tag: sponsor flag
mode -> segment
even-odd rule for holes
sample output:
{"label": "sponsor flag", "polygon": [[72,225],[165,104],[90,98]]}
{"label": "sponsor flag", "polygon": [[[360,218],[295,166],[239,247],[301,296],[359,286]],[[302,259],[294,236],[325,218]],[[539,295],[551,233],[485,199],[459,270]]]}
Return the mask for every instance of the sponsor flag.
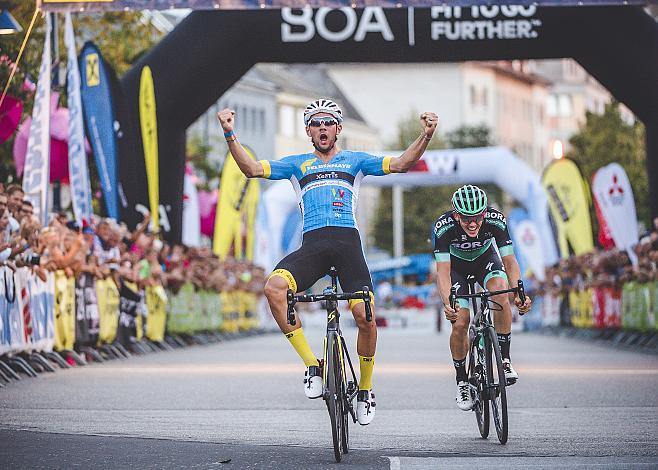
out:
{"label": "sponsor flag", "polygon": [[67,83],[69,118],[68,135],[68,159],[70,187],[75,219],[79,224],[84,220],[90,223],[92,214],[91,191],[84,143],[84,132],[82,116],[82,108],[80,92],[80,77],[78,65],[74,34],[70,12],[67,12],[65,18],[65,41],[67,48]]}
{"label": "sponsor flag", "polygon": [[194,181],[194,175],[191,166],[187,164],[184,180],[183,218],[182,233],[182,241],[185,246],[200,246],[201,223],[199,205],[199,199],[196,187]]}
{"label": "sponsor flag", "polygon": [[88,134],[93,151],[100,180],[106,209],[109,216],[117,220],[119,219],[118,199],[116,138],[114,129],[115,123],[112,97],[109,78],[102,56],[96,45],[91,42],[85,42],[79,60],[79,65],[82,77],[81,84],[81,97],[86,125]]}
{"label": "sponsor flag", "polygon": [[33,205],[35,214],[45,226],[48,222],[48,191],[50,155],[50,95],[51,73],[51,28],[50,15],[46,15],[46,24],[45,41],[34,103],[26,153],[23,180],[23,189],[26,197]]}
{"label": "sponsor flag", "polygon": [[547,195],[549,208],[556,226],[560,256],[564,258],[570,255],[569,247],[577,255],[593,251],[593,238],[589,208],[590,203],[589,190],[576,164],[571,160],[565,158],[553,161],[543,173],[542,183]]}
{"label": "sponsor flag", "polygon": [[546,278],[544,268],[545,264],[543,247],[537,226],[531,219],[526,210],[519,208],[514,208],[510,212],[507,218],[521,270],[522,277],[526,278],[532,273],[536,279],[542,281]]}
{"label": "sponsor flag", "polygon": [[158,139],[155,95],[152,75],[150,67],[146,66],[142,69],[140,81],[139,106],[140,121],[148,189],[150,211],[151,213],[151,224],[154,230],[159,230],[159,190]]}
{"label": "sponsor flag", "polygon": [[[253,261],[253,251],[255,239],[255,223],[260,191],[259,182],[255,179],[247,179],[240,170],[232,155],[228,153],[225,159],[220,182],[220,194],[217,207],[213,245],[213,252],[222,259],[231,253],[237,258],[245,258]],[[252,159],[255,155],[249,148],[244,148]]]}
{"label": "sponsor flag", "polygon": [[616,247],[626,250],[633,264],[637,264],[637,257],[632,249],[639,239],[639,230],[637,221],[636,208],[632,188],[627,175],[622,166],[617,163],[612,163],[596,171],[591,185],[594,197],[600,209],[600,218],[605,224]]}

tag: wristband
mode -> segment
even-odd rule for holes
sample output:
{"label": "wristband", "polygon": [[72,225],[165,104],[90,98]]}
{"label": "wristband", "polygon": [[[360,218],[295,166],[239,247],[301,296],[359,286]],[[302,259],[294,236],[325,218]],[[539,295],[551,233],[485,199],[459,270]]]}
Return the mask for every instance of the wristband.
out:
{"label": "wristband", "polygon": [[424,139],[428,142],[431,141],[432,137],[433,136],[428,137],[426,134],[422,133],[421,136]]}
{"label": "wristband", "polygon": [[233,134],[230,135],[233,137],[226,138],[226,142],[233,142],[237,140],[237,137]]}
{"label": "wristband", "polygon": [[233,136],[234,136],[234,132],[231,130],[232,131],[224,132],[224,136],[225,138],[229,138]]}

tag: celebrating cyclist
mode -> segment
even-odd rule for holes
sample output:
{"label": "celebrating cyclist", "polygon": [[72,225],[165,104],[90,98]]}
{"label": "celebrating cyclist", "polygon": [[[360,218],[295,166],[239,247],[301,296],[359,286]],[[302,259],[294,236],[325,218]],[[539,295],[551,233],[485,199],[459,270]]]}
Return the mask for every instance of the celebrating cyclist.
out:
{"label": "celebrating cyclist", "polygon": [[[323,389],[321,365],[311,349],[298,318],[295,326],[288,325],[286,293],[289,288],[294,292],[306,290],[327,273],[332,265],[336,267],[342,290],[346,292],[362,291],[365,285],[372,291],[372,282],[364,257],[355,218],[355,213],[360,183],[363,177],[369,175],[379,176],[399,172],[405,172],[415,164],[424,152],[436,129],[438,118],[432,111],[421,114],[422,133],[400,157],[380,157],[361,152],[341,150],[336,143],[342,130],[343,114],[337,104],[328,99],[318,99],[307,106],[303,114],[305,130],[314,148],[312,153],[288,156],[279,160],[252,160],[240,144],[234,132],[235,112],[229,109],[220,110],[218,117],[230,150],[242,172],[248,177],[261,177],[274,180],[290,179],[298,197],[303,219],[303,239],[301,247],[281,260],[267,280],[265,293],[275,320],[306,366],[304,388],[307,398],[320,398]],[[364,300],[352,300],[349,305],[358,327],[357,349],[360,366],[359,390],[357,396],[357,420],[362,425],[368,425],[374,417],[375,407],[372,381],[377,335],[373,312],[373,322],[366,321]]]}
{"label": "celebrating cyclist", "polygon": [[[434,226],[434,252],[437,263],[437,279],[439,291],[444,304],[445,316],[452,324],[450,347],[456,372],[457,390],[457,406],[464,411],[470,410],[472,405],[466,369],[466,357],[468,349],[468,333],[470,318],[467,299],[460,299],[456,310],[451,307],[449,300],[451,286],[456,288],[457,294],[467,294],[467,279],[470,275],[484,288],[490,291],[509,289],[508,284],[515,287],[520,277],[520,270],[514,251],[505,218],[501,212],[487,205],[487,196],[483,190],[473,185],[464,185],[452,195],[452,209],[439,217]],[[502,306],[502,310],[494,312],[494,321],[502,356],[506,379],[516,380],[519,376],[512,366],[510,358],[510,348],[512,315],[510,303],[506,293],[491,298]],[[523,304],[517,294],[514,300],[521,314],[527,312],[532,305],[528,296]],[[500,255],[495,251],[494,240]]]}

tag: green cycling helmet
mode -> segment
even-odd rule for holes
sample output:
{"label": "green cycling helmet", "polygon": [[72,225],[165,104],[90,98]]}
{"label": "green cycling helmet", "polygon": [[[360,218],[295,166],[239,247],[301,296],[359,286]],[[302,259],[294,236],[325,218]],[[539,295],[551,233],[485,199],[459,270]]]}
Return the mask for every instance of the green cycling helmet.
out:
{"label": "green cycling helmet", "polygon": [[460,214],[467,216],[474,216],[483,213],[487,208],[487,197],[485,192],[477,186],[471,185],[464,185],[454,192],[452,199],[452,205],[454,210]]}

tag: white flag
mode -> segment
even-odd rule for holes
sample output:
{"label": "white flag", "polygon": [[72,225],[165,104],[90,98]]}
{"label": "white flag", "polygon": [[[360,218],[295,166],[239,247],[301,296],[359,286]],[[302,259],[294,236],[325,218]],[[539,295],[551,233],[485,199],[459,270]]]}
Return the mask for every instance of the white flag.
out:
{"label": "white flag", "polygon": [[68,56],[67,65],[67,84],[69,115],[69,138],[68,142],[69,176],[74,213],[76,221],[81,224],[83,219],[90,223],[92,211],[90,182],[84,145],[84,134],[80,90],[80,75],[78,65],[76,48],[71,16],[70,12],[66,12],[65,21],[65,41]]}
{"label": "white flag", "polygon": [[48,196],[50,153],[50,95],[51,73],[51,45],[50,41],[51,31],[50,15],[46,15],[46,24],[45,41],[33,109],[32,118],[28,140],[23,179],[23,189],[26,197],[33,205],[35,213],[44,225],[48,223]]}
{"label": "white flag", "polygon": [[184,245],[192,247],[197,247],[201,245],[200,233],[200,217],[198,195],[196,187],[192,179],[192,174],[186,170],[184,178],[183,222],[182,227],[182,241]]}
{"label": "white flag", "polygon": [[637,222],[636,208],[632,189],[627,175],[622,166],[617,163],[612,163],[596,171],[592,184],[592,191],[599,205],[601,213],[607,224],[611,236],[617,248],[626,250],[633,264],[637,264],[637,257],[631,247],[638,243],[639,235],[639,230]]}

